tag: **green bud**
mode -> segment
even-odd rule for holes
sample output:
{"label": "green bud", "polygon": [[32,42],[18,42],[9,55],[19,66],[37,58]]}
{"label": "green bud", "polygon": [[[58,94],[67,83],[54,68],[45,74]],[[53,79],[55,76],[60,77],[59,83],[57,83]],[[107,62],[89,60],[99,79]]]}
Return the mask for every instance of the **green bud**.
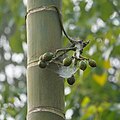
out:
{"label": "green bud", "polygon": [[69,66],[72,62],[72,58],[68,57],[66,58],[64,58],[63,61],[63,65],[65,66]]}
{"label": "green bud", "polygon": [[80,64],[80,69],[84,71],[87,67],[87,63],[85,61],[81,61]]}
{"label": "green bud", "polygon": [[97,65],[96,66],[96,61],[92,60],[94,59],[89,59],[89,61],[88,61],[90,66],[92,67],[96,67]]}
{"label": "green bud", "polygon": [[46,62],[44,62],[40,60],[38,63],[39,67],[42,68],[46,68],[47,65]]}
{"label": "green bud", "polygon": [[51,52],[47,52],[42,55],[42,60],[45,61],[50,61],[53,57],[53,53]]}
{"label": "green bud", "polygon": [[73,74],[70,78],[67,78],[67,81],[69,85],[73,85],[75,82],[75,78]]}

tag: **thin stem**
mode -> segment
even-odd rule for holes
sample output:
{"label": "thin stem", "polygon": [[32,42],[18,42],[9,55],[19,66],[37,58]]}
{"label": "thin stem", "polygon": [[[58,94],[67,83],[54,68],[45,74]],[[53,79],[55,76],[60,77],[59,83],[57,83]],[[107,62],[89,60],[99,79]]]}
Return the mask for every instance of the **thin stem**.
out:
{"label": "thin stem", "polygon": [[56,54],[60,52],[68,51],[72,50],[75,51],[76,49],[76,47],[70,47],[72,48],[67,48],[57,49],[55,53]]}
{"label": "thin stem", "polygon": [[89,60],[89,59],[81,55],[80,54],[80,58],[83,58],[85,60]]}
{"label": "thin stem", "polygon": [[63,51],[65,52],[53,58],[52,61],[53,61],[59,58],[68,52],[70,51],[67,50],[65,51]]}
{"label": "thin stem", "polygon": [[78,58],[75,56],[73,56],[71,57],[76,59],[77,60],[81,60],[79,61],[84,60],[90,60],[88,58],[81,56]]}
{"label": "thin stem", "polygon": [[62,17],[61,13],[57,7],[53,5],[47,7],[50,8],[55,8],[56,12],[57,12],[60,24],[61,27],[64,34],[72,44],[76,42],[77,40],[74,39],[69,36],[65,30],[63,24],[62,19],[61,15]]}
{"label": "thin stem", "polygon": [[89,44],[90,40],[89,41],[83,42],[83,48],[87,46]]}

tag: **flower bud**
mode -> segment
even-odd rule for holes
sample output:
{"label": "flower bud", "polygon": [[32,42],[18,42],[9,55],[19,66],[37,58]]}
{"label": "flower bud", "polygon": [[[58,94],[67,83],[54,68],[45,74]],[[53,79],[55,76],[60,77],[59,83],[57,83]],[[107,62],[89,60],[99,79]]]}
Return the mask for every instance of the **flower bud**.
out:
{"label": "flower bud", "polygon": [[80,69],[84,71],[87,67],[87,63],[85,61],[81,61],[80,64]]}
{"label": "flower bud", "polygon": [[96,61],[95,61],[91,59],[88,60],[90,61],[88,61],[90,66],[92,67],[96,67],[97,65],[96,66]]}
{"label": "flower bud", "polygon": [[73,74],[70,78],[67,78],[67,81],[69,85],[73,85],[75,82],[75,78]]}
{"label": "flower bud", "polygon": [[65,66],[69,66],[72,62],[72,58],[68,57],[66,58],[64,58],[63,61],[63,65]]}
{"label": "flower bud", "polygon": [[47,52],[42,55],[42,60],[45,61],[50,61],[53,57],[53,53],[51,52]]}
{"label": "flower bud", "polygon": [[40,60],[38,63],[39,67],[42,68],[46,68],[47,64],[44,62]]}

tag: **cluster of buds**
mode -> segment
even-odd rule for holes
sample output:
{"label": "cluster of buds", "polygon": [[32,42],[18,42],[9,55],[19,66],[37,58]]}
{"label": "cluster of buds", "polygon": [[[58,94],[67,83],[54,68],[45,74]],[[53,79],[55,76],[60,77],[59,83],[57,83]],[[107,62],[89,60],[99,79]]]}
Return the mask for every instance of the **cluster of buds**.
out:
{"label": "cluster of buds", "polygon": [[46,53],[45,53],[39,57],[39,61],[38,64],[40,68],[46,68],[49,62],[50,61],[51,61],[53,57],[53,53],[52,52],[48,52]]}
{"label": "cluster of buds", "polygon": [[[39,59],[38,64],[40,68],[46,68],[50,63],[54,63],[60,66],[71,67],[69,66],[74,66],[83,71],[85,71],[88,65],[91,67],[96,67],[96,63],[95,60],[87,58],[83,56],[82,55],[84,47],[86,47],[89,42],[78,41],[74,41],[71,46],[67,48],[57,49],[54,53],[50,52],[47,52],[40,56]],[[75,81],[74,73],[71,77],[67,78],[67,80],[68,84],[72,85],[76,82]],[[72,56],[68,56],[68,54],[66,54],[70,51],[73,51],[73,55]]]}
{"label": "cluster of buds", "polygon": [[[85,42],[81,40],[76,40],[72,38],[67,34],[65,30],[62,22],[62,18],[61,18],[62,16],[60,11],[55,5],[52,5],[48,6],[44,6],[43,10],[50,10],[50,8],[54,9],[56,12],[57,13],[60,25],[62,31],[71,44],[71,46],[67,48],[57,49],[54,53],[50,52],[47,52],[40,56],[39,59],[38,64],[40,68],[46,68],[50,63],[54,63],[58,65],[67,67],[70,66],[75,66],[84,71],[87,67],[87,63],[88,64],[92,67],[96,67],[96,62],[93,60],[82,56],[83,51],[84,47],[86,47],[89,43],[89,41]],[[74,74],[72,74],[71,77],[67,78],[67,82],[71,85],[74,84],[75,80]],[[67,53],[70,51],[73,51],[74,52],[72,56],[68,57]],[[67,56],[67,57],[65,56],[66,54]],[[79,66],[78,64],[79,61]]]}

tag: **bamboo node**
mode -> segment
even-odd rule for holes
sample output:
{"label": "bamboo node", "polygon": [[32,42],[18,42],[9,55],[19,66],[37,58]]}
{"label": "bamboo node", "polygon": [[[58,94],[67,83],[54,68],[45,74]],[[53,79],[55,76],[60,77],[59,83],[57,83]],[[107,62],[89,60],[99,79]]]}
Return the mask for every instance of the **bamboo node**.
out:
{"label": "bamboo node", "polygon": [[25,20],[27,19],[27,15],[28,17],[31,13],[32,14],[43,11],[55,11],[56,12],[55,8],[53,6],[55,5],[51,5],[49,6],[42,6],[28,10],[28,11],[25,16]]}
{"label": "bamboo node", "polygon": [[27,117],[34,113],[41,112],[49,112],[57,115],[63,118],[64,119],[65,119],[65,115],[62,110],[52,107],[48,106],[38,106],[40,107],[36,107],[28,111]]}

